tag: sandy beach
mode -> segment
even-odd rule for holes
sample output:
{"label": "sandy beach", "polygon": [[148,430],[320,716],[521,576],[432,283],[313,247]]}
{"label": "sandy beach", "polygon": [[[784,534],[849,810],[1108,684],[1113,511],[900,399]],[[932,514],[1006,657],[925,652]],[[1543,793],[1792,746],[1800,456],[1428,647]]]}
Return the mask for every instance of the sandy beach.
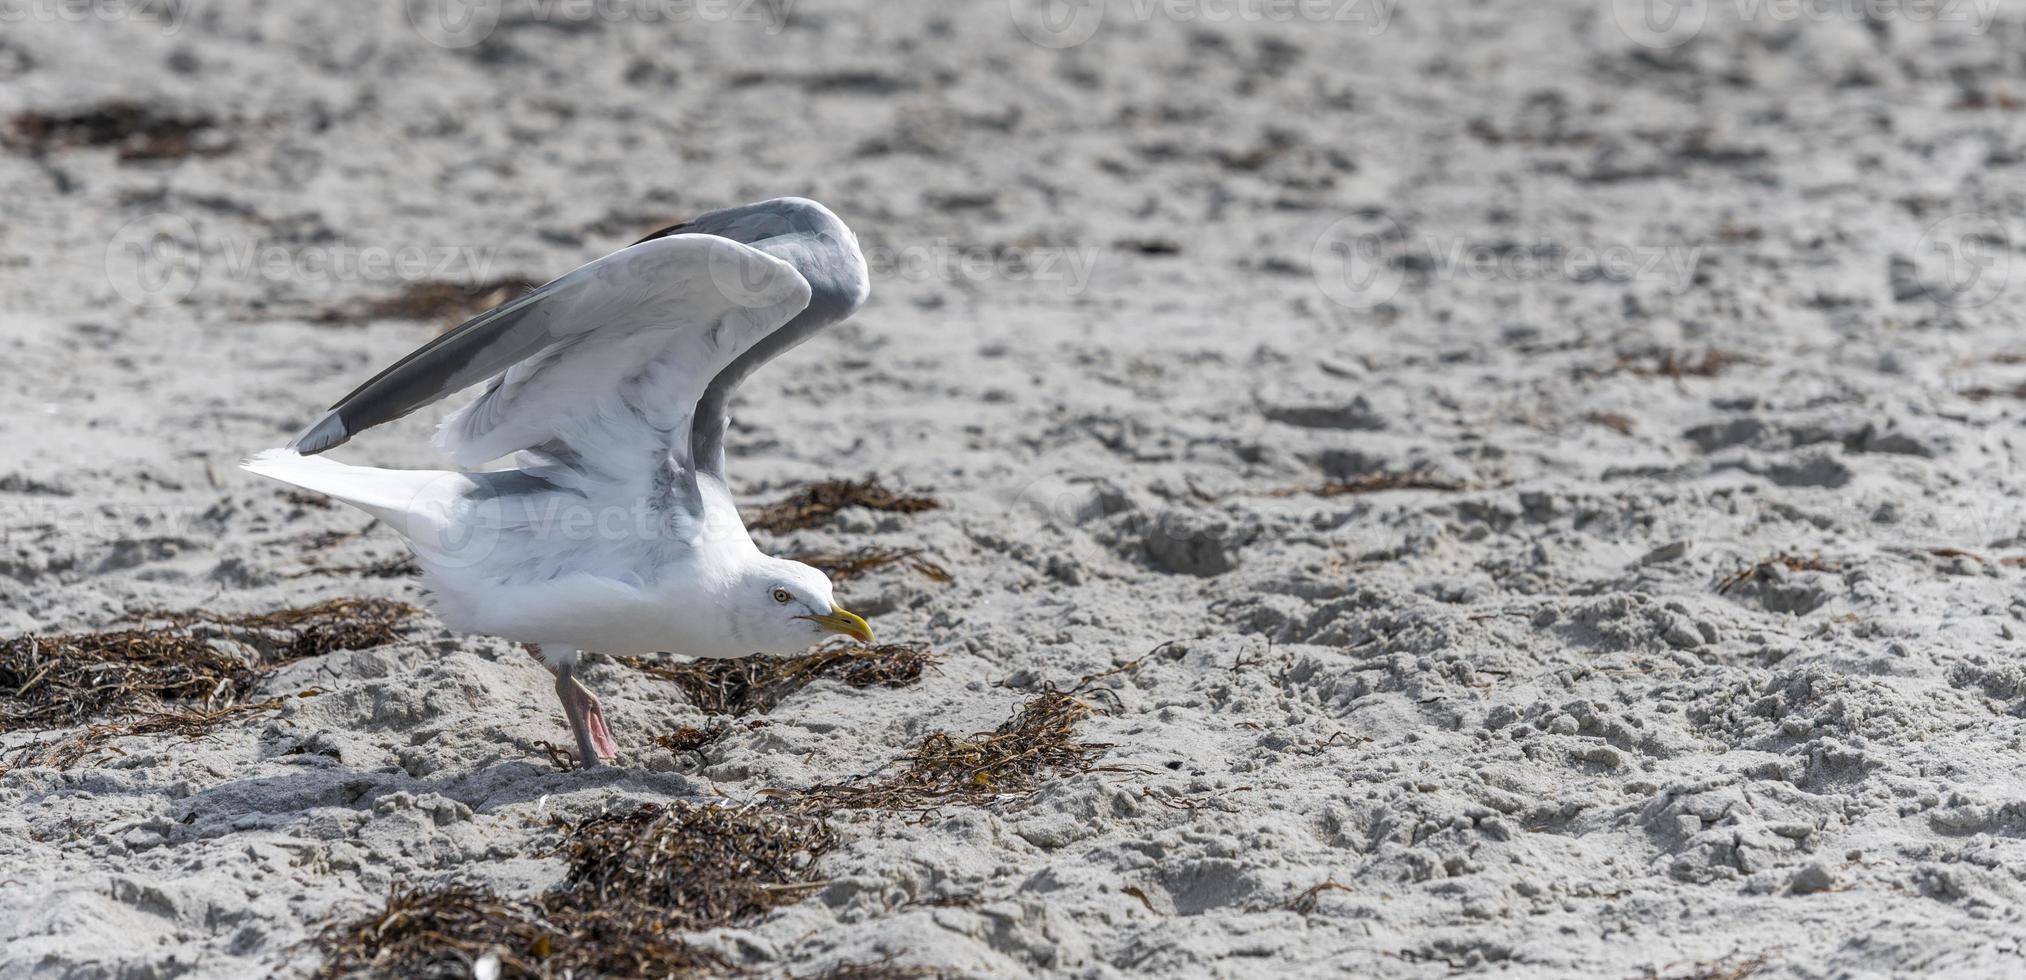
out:
{"label": "sandy beach", "polygon": [[[2025,449],[2026,255],[2025,7],[2012,3],[1468,2],[945,4],[784,0],[329,4],[124,0],[83,8],[25,0],[0,14],[0,757],[0,979],[415,975],[344,960],[346,928],[385,912],[394,893],[472,889],[508,905],[579,893],[604,818],[715,807],[779,859],[732,904],[670,906],[670,933],[712,976],[1888,978],[2017,976],[2026,957]],[[790,194],[821,200],[857,231],[874,279],[866,308],[753,376],[735,403],[727,471],[749,517],[822,481],[872,479],[933,509],[852,505],[753,536],[771,553],[849,559],[837,594],[920,661],[815,664],[755,699],[662,661],[588,660],[622,750],[615,767],[569,772],[543,746],[569,742],[547,675],[508,641],[454,634],[434,618],[398,538],[362,514],[239,471],[368,376],[459,320],[699,211]],[[121,629],[129,642],[220,665],[158,701],[59,702],[34,665]],[[426,468],[443,404],[337,449],[348,462]],[[558,975],[567,929],[500,939],[505,975]],[[1004,768],[908,769],[935,749],[1010,746]],[[438,976],[500,968],[474,948],[444,948]]]}

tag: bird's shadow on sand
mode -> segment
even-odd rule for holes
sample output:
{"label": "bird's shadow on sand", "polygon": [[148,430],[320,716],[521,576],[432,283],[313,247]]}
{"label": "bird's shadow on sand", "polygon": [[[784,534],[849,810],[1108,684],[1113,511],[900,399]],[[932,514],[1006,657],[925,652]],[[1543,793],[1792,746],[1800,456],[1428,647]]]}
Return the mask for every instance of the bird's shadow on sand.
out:
{"label": "bird's shadow on sand", "polygon": [[575,813],[586,808],[571,802],[577,794],[596,793],[602,809],[613,800],[694,799],[700,796],[696,782],[682,775],[611,766],[590,770],[559,771],[545,764],[518,759],[498,762],[477,770],[447,772],[418,777],[397,769],[360,771],[333,760],[308,762],[300,769],[229,781],[176,799],[172,784],[109,787],[71,784],[26,797],[24,804],[68,796],[154,795],[173,798],[167,816],[185,829],[175,837],[185,839],[215,837],[239,832],[280,831],[314,819],[335,809],[371,814],[382,800],[403,793],[418,799],[430,794],[463,804],[476,814],[492,814],[550,797],[558,812]]}

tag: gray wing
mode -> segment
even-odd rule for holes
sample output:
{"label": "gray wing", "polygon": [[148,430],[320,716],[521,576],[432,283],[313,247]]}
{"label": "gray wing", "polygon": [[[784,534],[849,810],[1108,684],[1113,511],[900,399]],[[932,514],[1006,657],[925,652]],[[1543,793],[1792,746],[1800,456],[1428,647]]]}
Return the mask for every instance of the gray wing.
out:
{"label": "gray wing", "polygon": [[613,471],[608,476],[651,479],[663,453],[690,468],[689,436],[694,407],[711,381],[755,344],[808,307],[809,283],[787,261],[749,246],[708,234],[679,234],[623,248],[477,318],[436,339],[360,386],[296,439],[292,447],[304,454],[322,452],[377,424],[400,417],[489,377],[485,392],[443,422],[437,445],[461,464],[473,465],[527,448],[563,452]]}
{"label": "gray wing", "polygon": [[647,236],[645,243],[673,234],[711,234],[750,245],[793,265],[811,288],[808,305],[780,328],[765,335],[715,375],[696,403],[689,443],[697,471],[724,479],[723,449],[730,399],[741,383],[760,366],[805,341],[820,330],[852,315],[869,296],[869,275],[855,235],[833,213],[816,202],[800,198],[783,198],[714,212]]}

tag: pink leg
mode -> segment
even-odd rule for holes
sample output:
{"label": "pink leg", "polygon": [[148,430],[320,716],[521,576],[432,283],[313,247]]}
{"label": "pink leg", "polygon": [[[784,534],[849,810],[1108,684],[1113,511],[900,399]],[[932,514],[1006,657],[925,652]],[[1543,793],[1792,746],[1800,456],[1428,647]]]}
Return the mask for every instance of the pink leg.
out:
{"label": "pink leg", "polygon": [[596,696],[574,678],[571,665],[549,666],[537,644],[522,644],[529,657],[548,668],[555,677],[555,688],[578,747],[579,768],[596,768],[605,759],[617,758],[618,749]]}
{"label": "pink leg", "polygon": [[570,696],[575,700],[575,708],[580,714],[592,748],[601,759],[612,759],[618,756],[618,748],[611,734],[597,697],[580,683],[571,680],[573,690]]}

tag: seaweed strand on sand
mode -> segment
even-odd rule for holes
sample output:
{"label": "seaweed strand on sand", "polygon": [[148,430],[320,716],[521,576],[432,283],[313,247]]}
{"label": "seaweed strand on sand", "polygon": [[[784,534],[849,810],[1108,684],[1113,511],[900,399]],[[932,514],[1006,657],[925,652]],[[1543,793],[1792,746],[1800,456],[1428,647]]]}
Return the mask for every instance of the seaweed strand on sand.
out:
{"label": "seaweed strand on sand", "polygon": [[142,625],[92,632],[23,635],[0,642],[0,732],[87,726],[82,731],[17,747],[9,756],[10,766],[29,764],[69,767],[109,746],[113,739],[131,735],[174,734],[193,739],[231,720],[280,710],[288,697],[250,700],[260,682],[282,665],[339,650],[364,649],[394,641],[402,625],[420,611],[408,603],[374,598],[343,598],[261,614],[224,615],[203,611],[145,614]]}
{"label": "seaweed strand on sand", "polygon": [[916,513],[941,508],[941,503],[931,497],[898,493],[887,489],[874,478],[862,480],[830,480],[807,485],[788,497],[754,512],[746,522],[748,529],[776,533],[817,527],[842,509],[853,507],[896,513]]}
{"label": "seaweed strand on sand", "polygon": [[907,644],[886,644],[874,646],[832,645],[795,657],[750,657],[730,660],[700,659],[677,663],[664,663],[637,656],[617,656],[619,662],[654,677],[674,682],[693,705],[712,715],[767,714],[785,698],[817,679],[835,675],[852,687],[905,687],[919,680],[925,670],[940,659],[935,653]]}

